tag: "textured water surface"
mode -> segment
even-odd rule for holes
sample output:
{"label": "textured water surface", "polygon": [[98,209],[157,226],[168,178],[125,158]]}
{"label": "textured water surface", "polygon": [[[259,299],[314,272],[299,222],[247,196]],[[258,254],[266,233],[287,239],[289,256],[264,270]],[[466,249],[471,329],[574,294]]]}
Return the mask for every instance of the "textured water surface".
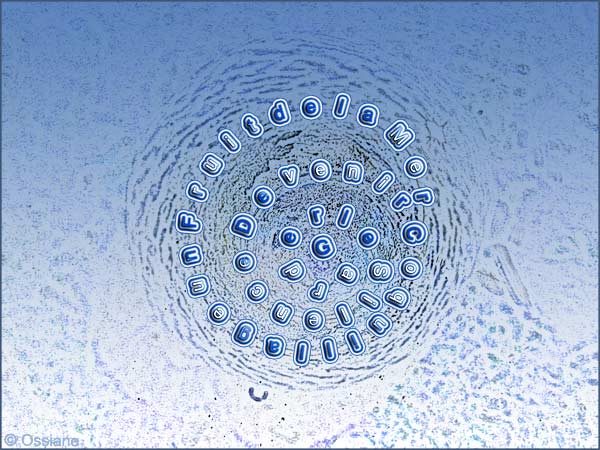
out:
{"label": "textured water surface", "polygon": [[[88,447],[224,447],[336,446],[455,447],[597,447],[597,262],[597,132],[597,6],[593,4],[483,4],[465,3],[297,4],[268,2],[260,5],[227,3],[3,5],[3,330],[2,435],[77,436]],[[388,336],[377,339],[365,330],[366,310],[356,305],[355,292],[364,288],[381,295],[390,286],[406,286],[413,298],[408,310],[383,309],[395,322]],[[397,263],[408,255],[421,259],[425,275],[411,283],[396,276],[389,285],[376,286],[364,278],[367,263],[376,257]],[[332,260],[316,264],[305,245],[318,231],[308,227],[305,208],[316,200],[327,207],[325,231],[334,235],[339,251]],[[316,278],[332,279],[335,267],[344,260],[359,267],[362,279],[352,288],[333,283],[323,305],[309,303],[305,291]],[[331,307],[342,299],[351,305],[367,348],[363,356],[350,355]],[[387,202],[396,191],[430,186],[437,196],[434,205],[393,212]],[[417,140],[398,154],[382,140],[383,129],[402,118],[415,130]],[[230,236],[228,224],[235,212],[255,213],[260,228],[250,242]],[[249,349],[234,346],[229,335],[240,318],[251,318],[259,324],[259,337]],[[408,220],[423,220],[431,233],[425,246],[408,247],[400,241],[399,228]],[[293,257],[303,257],[309,273],[304,281],[292,285],[277,278],[276,268]],[[179,209],[195,210],[205,227],[197,236],[177,234],[172,223]],[[268,320],[268,309],[278,297],[296,305],[296,316],[287,328],[277,327]],[[262,336],[275,332],[289,339],[285,357],[271,361],[260,352]],[[326,312],[326,328],[311,336],[302,329],[299,316],[310,304]],[[278,129],[267,122],[267,110],[276,98],[285,98],[291,107],[292,123]],[[206,261],[196,268],[182,269],[177,254],[180,247],[193,241],[201,245]],[[191,299],[184,288],[187,276],[205,272],[213,284],[208,297]],[[255,273],[240,276],[232,270],[231,259],[241,249],[252,249],[259,261]],[[350,159],[365,164],[365,181],[358,187],[340,182],[341,165]],[[372,102],[382,111],[377,129],[362,128],[354,119],[358,105]],[[197,164],[208,151],[225,159],[226,169],[217,179],[204,178]],[[369,253],[356,247],[355,232],[366,224],[379,228],[382,241]],[[281,249],[276,233],[288,224],[304,232],[304,245],[293,251]],[[221,299],[231,306],[232,320],[221,328],[206,321],[208,305]],[[290,358],[294,341],[305,336],[314,344],[310,364],[298,369]],[[247,282],[261,278],[272,290],[264,304],[250,304],[243,296]],[[253,141],[240,130],[239,120],[246,111],[257,115],[266,128],[263,137]],[[319,185],[308,178],[308,166],[317,156],[332,162],[333,177]],[[274,189],[277,199],[271,210],[259,210],[250,202],[253,189],[264,183]],[[414,181],[403,175],[403,162],[413,154],[425,157],[430,168],[424,177]],[[323,100],[323,115],[313,122],[299,116],[299,101],[310,94]],[[334,335],[341,355],[335,364],[324,364],[316,345],[324,335]],[[291,162],[301,167],[300,186],[286,190],[277,177],[277,168]],[[356,218],[350,230],[338,231],[332,223],[342,202],[356,206]],[[392,170],[398,179],[388,193],[375,197],[369,185],[382,170]],[[216,140],[221,128],[233,129],[243,144],[240,153],[228,154]],[[342,91],[352,95],[350,115],[342,121],[330,117],[334,97]],[[208,203],[195,203],[185,196],[185,186],[196,178],[211,192]]]}

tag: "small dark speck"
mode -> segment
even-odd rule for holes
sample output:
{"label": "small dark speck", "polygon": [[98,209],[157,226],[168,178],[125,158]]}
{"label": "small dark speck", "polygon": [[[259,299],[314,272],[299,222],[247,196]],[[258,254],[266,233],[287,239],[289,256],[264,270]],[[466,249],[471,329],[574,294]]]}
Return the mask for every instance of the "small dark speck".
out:
{"label": "small dark speck", "polygon": [[483,110],[478,110],[478,114],[481,115],[483,114]]}
{"label": "small dark speck", "polygon": [[528,65],[524,64],[519,64],[517,67],[517,72],[522,75],[526,75],[529,73],[530,69],[530,68]]}

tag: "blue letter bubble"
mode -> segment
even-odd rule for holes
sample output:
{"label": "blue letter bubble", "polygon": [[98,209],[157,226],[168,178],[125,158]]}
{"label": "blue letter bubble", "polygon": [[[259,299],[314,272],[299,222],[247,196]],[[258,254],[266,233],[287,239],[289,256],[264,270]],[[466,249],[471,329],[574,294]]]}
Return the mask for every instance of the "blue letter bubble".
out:
{"label": "blue letter bubble", "polygon": [[326,336],[321,339],[320,344],[322,356],[322,360],[326,363],[330,364],[335,363],[338,359],[338,352],[337,345],[335,339],[331,336]]}
{"label": "blue letter bubble", "polygon": [[379,176],[372,182],[371,189],[376,195],[380,195],[385,193],[394,183],[396,178],[394,173],[388,170],[384,170],[386,171],[381,172]]}
{"label": "blue letter bubble", "polygon": [[314,96],[308,96],[301,100],[300,107],[300,111],[302,116],[307,119],[312,120],[317,119],[321,115],[322,111],[322,102],[318,97]]}
{"label": "blue letter bubble", "polygon": [[245,290],[245,295],[248,301],[256,304],[261,303],[267,298],[269,294],[269,290],[268,286],[265,281],[259,280],[255,280],[250,282],[247,286]]}
{"label": "blue letter bubble", "polygon": [[427,228],[425,224],[419,221],[410,221],[402,225],[400,232],[401,238],[403,242],[407,245],[412,246],[416,246],[423,245],[426,241],[428,237],[428,232]]}
{"label": "blue letter bubble", "polygon": [[358,231],[357,238],[357,242],[360,247],[365,250],[370,250],[374,248],[379,244],[380,240],[380,234],[378,230],[372,227],[365,227]]}
{"label": "blue letter bubble", "polygon": [[186,234],[196,234],[202,231],[203,227],[202,221],[197,217],[196,213],[186,210],[179,210],[176,216],[175,223],[176,231]]}
{"label": "blue letter bubble", "polygon": [[275,200],[275,194],[273,190],[267,186],[261,185],[254,189],[252,196],[252,200],[255,205],[256,206],[261,209],[268,209],[274,204]]}
{"label": "blue letter bubble", "polygon": [[390,201],[390,206],[392,210],[396,212],[400,212],[409,207],[412,206],[412,198],[410,194],[405,190],[401,190],[394,195]]}
{"label": "blue letter bubble", "polygon": [[274,359],[278,359],[282,357],[285,353],[286,345],[285,339],[281,336],[276,334],[269,334],[264,337],[263,344],[263,352],[267,358]]}
{"label": "blue letter bubble", "polygon": [[322,183],[327,181],[331,178],[332,174],[332,166],[327,160],[323,159],[316,159],[310,164],[309,169],[309,174],[312,179],[317,182]]}
{"label": "blue letter bubble", "polygon": [[250,251],[244,250],[237,253],[234,257],[232,262],[234,270],[241,274],[247,274],[252,272],[256,269],[257,261],[255,255]]}
{"label": "blue letter bubble", "polygon": [[219,157],[213,153],[210,152],[205,154],[199,164],[200,170],[206,175],[213,178],[218,176],[223,170],[225,166],[225,162]]}
{"label": "blue letter bubble", "polygon": [[218,133],[218,139],[221,144],[228,152],[233,153],[237,153],[241,148],[241,143],[237,137],[228,129],[225,129]]}
{"label": "blue letter bubble", "polygon": [[310,244],[310,251],[312,256],[316,259],[322,261],[328,260],[332,258],[336,253],[337,249],[335,243],[333,239],[330,235],[326,234],[318,234],[311,239]]}
{"label": "blue letter bubble", "polygon": [[399,266],[399,271],[402,278],[409,280],[415,280],[421,277],[423,272],[423,265],[420,260],[415,257],[406,257],[400,261]]}
{"label": "blue letter bubble", "polygon": [[426,161],[423,157],[415,155],[410,157],[405,161],[404,166],[404,171],[407,177],[412,179],[416,179],[420,178],[426,174],[428,169],[428,166]]}
{"label": "blue letter bubble", "polygon": [[366,325],[368,330],[377,337],[381,338],[386,336],[390,331],[392,327],[392,321],[385,315],[381,313],[373,313],[367,320]]}
{"label": "blue letter bubble", "polygon": [[299,167],[295,164],[291,164],[289,165],[280,167],[278,170],[278,175],[280,179],[286,188],[290,189],[296,187],[299,182],[299,175],[300,171]]}
{"label": "blue letter bubble", "polygon": [[353,219],[355,215],[355,209],[352,205],[348,204],[343,204],[340,208],[336,220],[336,226],[341,230],[347,230],[351,226]]}
{"label": "blue letter bubble", "polygon": [[363,104],[359,109],[357,115],[357,120],[360,125],[369,128],[373,128],[377,126],[379,117],[379,109],[375,105],[369,104]]}
{"label": "blue letter bubble", "polygon": [[257,334],[258,330],[258,326],[254,321],[246,319],[242,319],[236,326],[232,334],[232,339],[233,343],[242,347],[246,347],[250,346],[253,342]]}
{"label": "blue letter bubble", "polygon": [[230,224],[229,230],[232,235],[242,238],[246,240],[250,240],[254,238],[257,230],[257,223],[254,217],[248,214],[244,213],[237,213],[233,218]]}
{"label": "blue letter bubble", "polygon": [[356,296],[357,302],[362,306],[371,311],[375,312],[381,310],[382,302],[380,298],[370,292],[366,290],[360,290]]}
{"label": "blue letter bubble", "polygon": [[318,279],[313,284],[307,291],[307,295],[310,300],[318,303],[322,303],[326,300],[329,289],[329,284],[326,280]]}
{"label": "blue letter bubble", "polygon": [[269,119],[274,126],[280,127],[289,124],[291,120],[291,116],[288,104],[285,99],[276,99],[273,103],[268,112]]}
{"label": "blue letter bubble", "polygon": [[336,271],[335,275],[335,279],[342,284],[346,286],[351,286],[355,285],[358,281],[359,277],[359,271],[357,267],[350,263],[341,263]]}
{"label": "blue letter bubble", "polygon": [[307,214],[308,220],[312,228],[322,228],[325,224],[325,207],[320,204],[314,204],[309,206],[307,210]]}
{"label": "blue letter bubble", "polygon": [[295,310],[294,306],[282,300],[277,300],[273,305],[271,309],[270,316],[273,323],[280,326],[287,326],[291,320],[294,314]]}
{"label": "blue letter bubble", "polygon": [[188,184],[186,188],[186,196],[190,199],[196,202],[203,203],[207,201],[209,197],[209,192],[200,182],[196,180],[191,180]]}
{"label": "blue letter bubble", "polygon": [[350,327],[354,325],[355,321],[354,315],[351,308],[347,302],[342,301],[335,304],[334,307],[334,312],[340,326],[345,327]]}
{"label": "blue letter bubble", "polygon": [[306,274],[306,267],[301,259],[296,258],[291,260],[284,264],[280,267],[278,272],[281,279],[287,281],[291,283],[296,283],[303,280]]}
{"label": "blue letter bubble", "polygon": [[303,367],[309,364],[311,349],[311,345],[309,341],[305,339],[301,339],[296,341],[293,356],[293,360],[294,364],[300,367]]}
{"label": "blue letter bubble", "polygon": [[361,162],[355,161],[346,161],[343,166],[342,175],[342,181],[347,184],[358,185],[362,183],[364,178],[364,167]]}
{"label": "blue letter bubble", "polygon": [[190,244],[182,247],[179,252],[179,260],[183,267],[192,267],[201,264],[203,261],[203,254],[201,249],[199,245],[195,244]]}
{"label": "blue letter bubble", "polygon": [[303,239],[301,231],[297,227],[289,226],[282,229],[279,234],[279,241],[282,246],[287,249],[294,249],[298,248],[301,244]]}
{"label": "blue letter bubble", "polygon": [[198,298],[206,296],[210,291],[211,287],[210,282],[207,276],[202,274],[189,277],[186,281],[187,291],[188,295],[192,298]]}
{"label": "blue letter bubble", "polygon": [[305,311],[302,318],[302,322],[304,327],[307,332],[315,333],[321,330],[325,325],[325,316],[323,312],[319,309],[315,308],[310,308]]}
{"label": "blue letter bubble", "polygon": [[392,148],[398,152],[405,150],[415,139],[415,133],[407,124],[404,120],[398,120],[385,130],[383,134],[385,140]]}
{"label": "blue letter bubble", "polygon": [[264,133],[264,128],[257,117],[251,113],[247,113],[242,116],[241,123],[242,128],[246,133],[249,137],[255,139],[260,137]]}
{"label": "blue letter bubble", "polygon": [[348,114],[351,101],[350,95],[346,93],[339,93],[335,98],[333,107],[332,114],[335,119],[341,120],[346,118]]}
{"label": "blue letter bubble", "polygon": [[207,318],[212,324],[220,326],[226,324],[229,320],[231,315],[229,306],[223,302],[215,302],[210,305],[207,312]]}
{"label": "blue letter bubble", "polygon": [[408,290],[402,287],[398,287],[385,291],[383,295],[383,301],[387,304],[401,311],[406,310],[410,304],[411,300],[411,296]]}
{"label": "blue letter bubble", "polygon": [[354,355],[360,355],[364,353],[366,348],[364,341],[361,335],[358,330],[353,328],[347,330],[344,335],[344,337],[350,352]]}
{"label": "blue letter bubble", "polygon": [[428,187],[422,187],[412,191],[412,197],[414,204],[419,204],[425,206],[432,206],[435,201],[435,195],[432,189]]}
{"label": "blue letter bubble", "polygon": [[394,275],[394,267],[392,263],[388,261],[379,259],[375,259],[369,263],[367,271],[367,275],[370,280],[374,283],[380,284],[384,284],[389,282],[393,279]]}
{"label": "blue letter bubble", "polygon": [[295,283],[301,281],[305,277],[306,273],[306,268],[302,260],[298,259],[293,259],[286,263],[281,266],[278,271],[280,278],[291,283]]}

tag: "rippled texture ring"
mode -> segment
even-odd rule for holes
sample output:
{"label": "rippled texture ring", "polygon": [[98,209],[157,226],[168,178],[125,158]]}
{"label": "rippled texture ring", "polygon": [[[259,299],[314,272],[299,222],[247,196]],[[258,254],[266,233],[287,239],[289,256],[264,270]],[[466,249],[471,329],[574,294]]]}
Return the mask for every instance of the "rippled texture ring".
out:
{"label": "rippled texture ring", "polygon": [[[419,90],[418,68],[398,70],[379,61],[371,61],[342,45],[326,48],[330,60],[326,66],[320,60],[321,46],[296,40],[282,44],[274,55],[259,42],[205,65],[187,92],[172,100],[171,110],[151,137],[143,154],[136,159],[128,188],[129,214],[127,223],[133,247],[137,253],[148,297],[166,325],[180,336],[182,344],[194,348],[199,356],[222,370],[239,373],[253,381],[295,389],[330,387],[371,377],[383,367],[414,358],[432,341],[435,329],[444,318],[451,292],[458,292],[471,271],[477,249],[478,205],[470,203],[467,187],[477,190],[477,183],[469,183],[468,160],[453,161],[447,142],[462,146],[462,153],[476,150],[458,129],[443,129],[444,135],[418,135],[407,148],[397,152],[384,138],[384,130],[397,121],[429,131],[434,126],[426,114],[428,109],[445,110],[444,98]],[[309,251],[311,239],[320,234],[331,236],[337,251],[328,259],[313,258]],[[241,239],[229,232],[233,217],[247,213],[257,222],[250,239]],[[175,216],[183,210],[198,216],[202,231],[183,234],[174,229]],[[286,99],[292,119],[283,126],[273,126],[267,114],[276,99]],[[280,267],[295,259],[305,265],[306,275],[293,284],[277,275]],[[183,246],[199,245],[203,262],[186,269],[177,256]],[[356,118],[363,104],[375,105],[381,113],[375,128],[360,125]],[[271,311],[279,300],[293,306],[293,314],[285,328],[273,321]],[[313,121],[306,118],[300,102],[311,95],[322,101],[322,114]],[[347,92],[351,98],[349,113],[342,119],[331,114],[337,94]],[[257,333],[245,349],[231,341],[241,320],[254,324],[237,331],[242,335]],[[248,136],[240,126],[248,113],[263,126],[256,138]],[[343,264],[358,269],[358,278],[342,284],[334,278]],[[298,172],[298,184],[290,188],[282,183],[279,169],[289,166]],[[355,170],[348,162],[360,163],[364,168],[361,182],[342,182],[343,173]],[[406,226],[421,223],[430,236],[418,245],[407,245],[406,238],[422,232]],[[348,227],[335,226],[337,217],[344,204],[355,208]],[[311,226],[307,209],[318,204],[324,214],[323,226]],[[295,350],[297,342],[309,341],[309,363],[295,365],[291,355],[306,350],[305,343]],[[207,176],[198,165],[212,155],[218,176]],[[198,296],[190,295],[190,278],[202,275]],[[306,293],[322,290],[329,289],[322,304]],[[327,352],[330,345],[337,347],[335,364],[328,364]],[[265,346],[271,346],[277,358],[265,357]],[[451,176],[459,163],[462,168],[460,180]],[[378,176],[381,183],[383,194],[372,187]]]}

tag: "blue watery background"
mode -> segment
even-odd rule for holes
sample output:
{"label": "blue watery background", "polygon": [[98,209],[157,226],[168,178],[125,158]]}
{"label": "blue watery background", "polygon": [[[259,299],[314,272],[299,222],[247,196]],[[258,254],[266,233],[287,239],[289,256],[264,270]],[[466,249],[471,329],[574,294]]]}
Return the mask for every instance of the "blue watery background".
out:
{"label": "blue watery background", "polygon": [[[2,5],[2,270],[2,439],[6,434],[79,437],[86,446],[134,447],[425,446],[597,447],[598,241],[598,6],[593,3],[259,3],[72,3],[6,3]],[[285,131],[269,128],[260,144],[243,139],[244,151],[228,160],[229,176],[209,186],[220,207],[204,214],[208,272],[218,273],[240,245],[220,234],[232,213],[249,205],[247,193],[259,182],[277,183],[273,170],[291,160],[304,167],[317,155],[326,156],[337,167],[342,160],[364,158],[368,180],[385,167],[400,168],[402,160],[381,141],[381,131],[396,118],[406,118],[419,136],[409,152],[426,155],[440,204],[416,214],[431,225],[432,243],[422,252],[429,274],[412,287],[414,307],[398,318],[396,333],[361,360],[345,355],[328,372],[315,360],[311,368],[296,372],[288,359],[271,363],[251,350],[241,352],[205,323],[205,303],[182,300],[185,273],[170,261],[179,245],[169,223],[175,209],[191,206],[182,194],[186,181],[199,176],[196,164],[206,149],[223,154],[215,139],[219,126],[236,127],[243,112],[254,112],[265,122],[269,103],[283,95],[295,109],[301,97],[313,94],[323,98],[325,116],[309,124],[293,109],[294,120]],[[303,219],[301,206],[315,197],[355,200],[361,196],[342,188],[306,189],[281,197],[284,207],[264,219],[275,227]],[[373,101],[383,111],[378,131],[362,129],[351,119],[339,123],[328,116],[335,93],[348,91],[356,104]],[[363,202],[360,216],[386,230],[384,242],[395,242],[397,222],[386,207]],[[228,270],[220,296],[243,286]],[[235,315],[265,312],[232,299]],[[254,249],[263,261],[284,255],[265,246]],[[254,402],[248,394],[248,388],[270,392],[266,401]],[[396,259],[407,251],[398,244],[386,258]],[[299,329],[285,330],[294,339]]]}

